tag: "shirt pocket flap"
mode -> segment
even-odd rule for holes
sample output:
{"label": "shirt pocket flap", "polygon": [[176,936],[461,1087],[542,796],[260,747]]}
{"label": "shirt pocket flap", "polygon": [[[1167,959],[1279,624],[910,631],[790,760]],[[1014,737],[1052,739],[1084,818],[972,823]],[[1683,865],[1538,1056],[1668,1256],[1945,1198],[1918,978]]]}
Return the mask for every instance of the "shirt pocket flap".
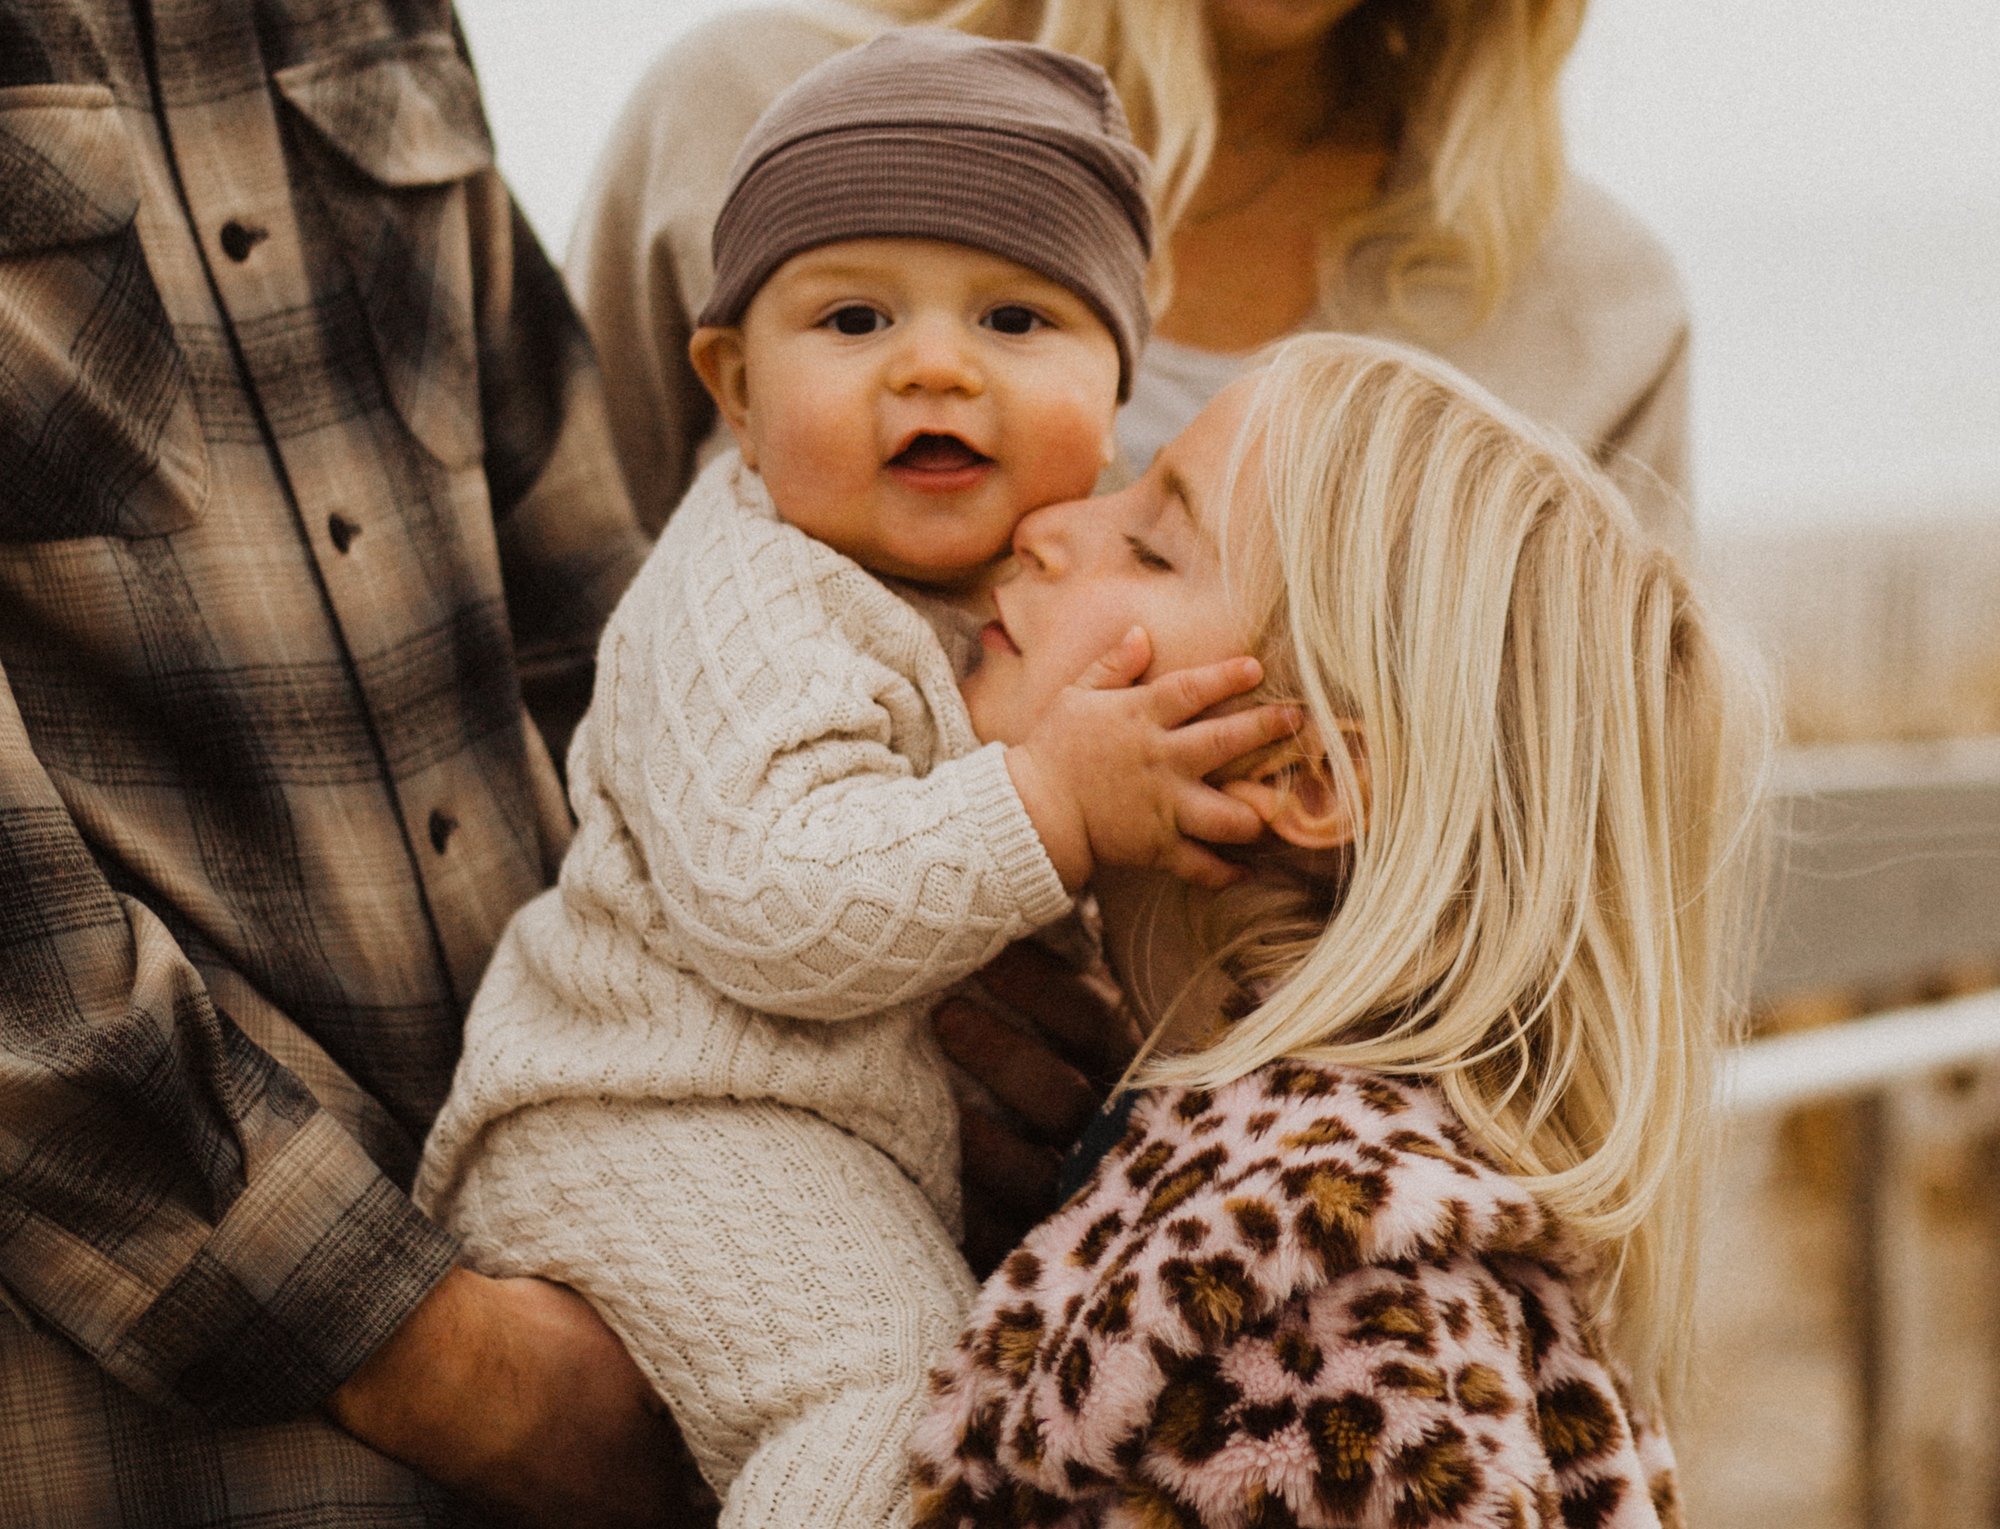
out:
{"label": "shirt pocket flap", "polygon": [[457,181],[493,165],[493,146],[480,108],[474,74],[449,36],[434,34],[313,60],[278,70],[273,78],[286,99],[351,165],[381,185],[402,188],[437,186]]}
{"label": "shirt pocket flap", "polygon": [[475,280],[468,184],[492,167],[493,153],[471,70],[448,34],[433,32],[290,65],[273,75],[277,90],[306,127],[300,135],[297,179],[309,186],[351,276],[393,405],[419,442],[442,464],[454,470],[479,463],[483,452],[476,328],[472,302]]}
{"label": "shirt pocket flap", "polygon": [[140,238],[141,171],[138,151],[110,89],[97,84],[33,84],[0,88],[0,374],[0,543],[36,543],[95,536],[144,537],[175,532],[196,522],[209,494],[209,461],[191,377]]}
{"label": "shirt pocket flap", "polygon": [[99,85],[47,84],[0,89],[0,182],[7,190],[0,198],[0,258],[80,243],[116,234],[131,224],[139,203],[139,187],[130,146],[110,89]]}

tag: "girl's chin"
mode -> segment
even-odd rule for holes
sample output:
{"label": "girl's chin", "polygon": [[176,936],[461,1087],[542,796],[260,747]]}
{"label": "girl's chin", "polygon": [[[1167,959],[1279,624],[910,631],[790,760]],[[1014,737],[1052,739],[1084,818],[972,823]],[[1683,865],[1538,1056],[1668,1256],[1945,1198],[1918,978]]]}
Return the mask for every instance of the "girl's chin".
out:
{"label": "girl's chin", "polygon": [[975,658],[975,668],[961,683],[960,688],[975,735],[982,743],[1012,746],[1024,741],[1026,729],[1015,725],[1015,714],[1018,709],[1007,704],[1007,698],[984,654]]}

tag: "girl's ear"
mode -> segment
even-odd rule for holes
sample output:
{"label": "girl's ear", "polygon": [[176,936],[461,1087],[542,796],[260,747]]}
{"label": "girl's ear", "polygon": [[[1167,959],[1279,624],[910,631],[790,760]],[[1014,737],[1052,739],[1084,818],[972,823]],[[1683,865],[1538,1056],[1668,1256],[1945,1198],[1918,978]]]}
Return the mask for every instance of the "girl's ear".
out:
{"label": "girl's ear", "polygon": [[1332,772],[1320,729],[1310,722],[1295,739],[1274,747],[1242,777],[1223,784],[1219,789],[1251,806],[1275,835],[1294,847],[1311,850],[1335,849],[1352,842],[1366,816],[1369,787],[1367,752],[1359,723],[1344,720],[1337,725],[1341,741],[1347,749],[1361,795],[1360,802],[1350,802]]}
{"label": "girl's ear", "polygon": [[750,428],[750,407],[747,384],[747,367],[742,331],[737,327],[704,326],[695,330],[688,343],[689,361],[733,434],[747,466],[756,470],[754,435]]}

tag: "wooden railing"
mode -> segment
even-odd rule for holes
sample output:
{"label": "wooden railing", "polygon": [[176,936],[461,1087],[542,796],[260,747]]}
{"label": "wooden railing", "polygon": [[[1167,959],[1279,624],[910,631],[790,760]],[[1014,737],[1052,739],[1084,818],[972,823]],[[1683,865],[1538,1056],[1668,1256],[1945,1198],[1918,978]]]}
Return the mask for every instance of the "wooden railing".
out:
{"label": "wooden railing", "polygon": [[[1852,1324],[1845,1337],[1854,1371],[1856,1472],[1865,1529],[1913,1529],[1934,1524],[1922,1503],[1936,1492],[1914,1477],[1926,1468],[1909,1444],[1918,1432],[1903,1415],[1912,1385],[1925,1382],[1897,1357],[1913,1347],[1909,1312],[1923,1305],[1905,1285],[1927,1273],[1911,1253],[1923,1209],[1909,1169],[1911,1139],[1943,1129],[1990,1133],[2000,1118],[2000,990],[1902,1009],[1748,1043],[1729,1059],[1719,1083],[1720,1101],[1729,1115],[1745,1116],[1845,1100],[1851,1136],[1846,1211],[1848,1225],[1845,1306]],[[1960,1121],[1940,1121],[1921,1084],[1936,1075],[1957,1070],[1985,1076],[1986,1086]],[[1988,1165],[1971,1191],[1987,1203],[1990,1230],[2000,1233],[2000,1181]],[[2000,1523],[1991,1465],[1975,1491],[1988,1500],[1973,1522]],[[2000,1342],[1989,1336],[1990,1353],[1971,1355],[1959,1373],[1993,1372]],[[1992,1426],[1995,1397],[1987,1396],[1978,1429]],[[1987,1308],[2000,1314],[2000,1292],[1994,1293]]]}

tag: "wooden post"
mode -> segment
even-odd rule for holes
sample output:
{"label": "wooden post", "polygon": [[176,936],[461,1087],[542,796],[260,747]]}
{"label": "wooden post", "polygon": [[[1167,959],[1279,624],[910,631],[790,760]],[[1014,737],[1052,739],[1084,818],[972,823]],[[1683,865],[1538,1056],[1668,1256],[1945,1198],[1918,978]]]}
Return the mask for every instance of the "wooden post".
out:
{"label": "wooden post", "polygon": [[1848,1264],[1849,1310],[1854,1313],[1853,1351],[1856,1380],[1856,1458],[1863,1523],[1867,1529],[1898,1529],[1889,1430],[1892,1425],[1887,1402],[1889,1332],[1883,1279],[1888,1251],[1884,1234],[1887,1185],[1888,1112],[1880,1092],[1868,1092],[1851,1103],[1850,1213],[1851,1235]]}

